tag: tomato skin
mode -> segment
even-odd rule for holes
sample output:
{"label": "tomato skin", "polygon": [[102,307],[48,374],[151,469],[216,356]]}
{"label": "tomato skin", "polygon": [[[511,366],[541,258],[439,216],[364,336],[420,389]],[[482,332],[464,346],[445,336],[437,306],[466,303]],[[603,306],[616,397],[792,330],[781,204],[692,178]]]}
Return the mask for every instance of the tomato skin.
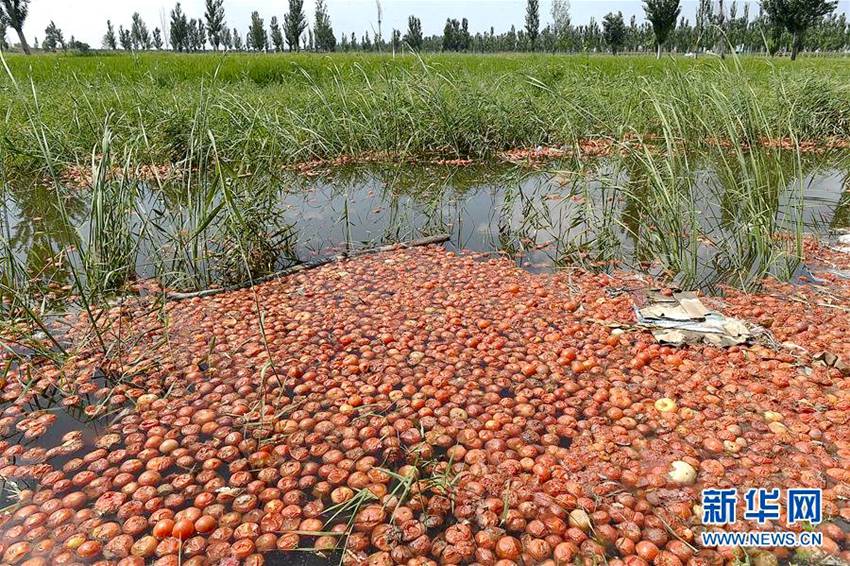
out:
{"label": "tomato skin", "polygon": [[98,556],[102,550],[102,546],[100,542],[96,541],[86,541],[77,548],[77,553],[79,557],[86,558],[92,558]]}
{"label": "tomato skin", "polygon": [[194,527],[197,532],[202,533],[208,533],[213,531],[217,527],[217,522],[213,516],[207,515],[203,515],[195,521]]}
{"label": "tomato skin", "polygon": [[193,535],[195,531],[194,523],[188,519],[182,519],[173,524],[172,536],[182,540],[185,540]]}
{"label": "tomato skin", "polygon": [[152,533],[157,539],[163,539],[171,536],[173,528],[175,524],[174,520],[168,519],[161,519],[154,527]]}

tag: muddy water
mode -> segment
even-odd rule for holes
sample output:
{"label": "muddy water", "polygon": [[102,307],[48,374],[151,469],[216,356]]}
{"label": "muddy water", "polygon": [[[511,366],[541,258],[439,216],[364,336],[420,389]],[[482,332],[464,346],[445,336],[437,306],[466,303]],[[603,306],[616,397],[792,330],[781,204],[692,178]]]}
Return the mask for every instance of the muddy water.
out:
{"label": "muddy water", "polygon": [[[67,441],[68,450],[59,452],[48,458],[53,468],[60,469],[67,462],[94,447],[98,438],[113,420],[120,417],[125,406],[105,406],[97,414],[89,415],[86,410],[98,407],[99,401],[94,394],[82,394],[74,404],[62,403],[68,397],[55,386],[50,385],[42,392],[35,395],[22,407],[22,412],[30,417],[49,416],[51,420],[44,433],[32,438],[28,437],[23,430],[14,427],[0,437],[11,444],[22,446],[26,451],[13,463],[34,464],[42,460],[33,450],[49,450],[61,446]],[[33,488],[37,485],[33,482],[18,482],[13,486],[0,479],[0,509],[15,502],[15,488]],[[94,377],[93,382],[100,387],[110,387],[111,383],[102,374]],[[13,402],[2,402],[0,406],[0,411],[5,410]]]}
{"label": "muddy water", "polygon": [[[453,247],[478,251],[497,251],[510,254],[526,267],[539,267],[557,260],[557,247],[575,243],[587,232],[595,228],[593,218],[599,219],[606,204],[624,205],[593,175],[578,180],[568,172],[530,171],[519,169],[485,170],[463,173],[471,179],[441,168],[421,169],[421,187],[399,193],[396,179],[373,169],[352,169],[352,181],[340,183],[340,177],[319,178],[305,183],[306,190],[284,195],[282,204],[286,214],[295,223],[299,237],[298,255],[320,254],[371,243],[389,242],[443,230],[450,234]],[[810,232],[850,226],[850,196],[846,173],[835,168],[810,172],[804,180],[804,224]],[[793,191],[789,189],[778,202],[775,212],[777,217],[786,216],[795,205]],[[712,194],[704,193],[700,204],[707,217],[718,213]],[[619,234],[627,240],[622,225]],[[595,172],[598,177],[606,174],[603,170]],[[581,214],[590,209],[593,215]]]}
{"label": "muddy water", "polygon": [[[316,175],[257,176],[238,181],[245,196],[233,208],[244,211],[255,237],[244,244],[248,255],[261,255],[266,272],[320,256],[442,233],[450,234],[453,248],[507,254],[527,269],[537,270],[578,263],[589,265],[616,260],[627,267],[647,270],[647,244],[652,232],[670,232],[669,227],[655,226],[652,211],[641,210],[642,189],[629,186],[629,172],[601,160],[589,164],[554,164],[543,170],[516,166],[466,167],[392,165],[348,167]],[[177,181],[160,189],[141,183],[136,189],[128,230],[136,276],[161,278],[171,286],[189,290],[216,285],[231,277],[240,281],[246,278],[234,265],[240,263],[234,239],[223,232],[232,215],[215,188],[204,187],[207,210],[199,210],[198,197]],[[3,235],[21,267],[57,292],[73,283],[67,266],[81,263],[74,246],[91,247],[90,196],[84,191],[70,191],[63,197],[64,216],[58,209],[54,191],[30,181],[9,188],[4,196]],[[776,232],[794,231],[799,223],[805,231],[821,233],[850,226],[850,186],[844,161],[802,163],[803,175],[795,177],[796,164],[789,158],[773,195],[762,203]],[[727,256],[743,252],[716,244],[731,234],[747,232],[752,223],[748,218],[730,218],[730,212],[747,205],[737,203],[708,163],[695,176],[692,201],[701,234],[697,276],[686,283],[705,287],[724,282],[723,266],[737,262]],[[208,225],[205,214],[219,206]],[[730,182],[743,184],[749,181],[741,177]],[[661,237],[674,241],[678,238],[666,233]]]}

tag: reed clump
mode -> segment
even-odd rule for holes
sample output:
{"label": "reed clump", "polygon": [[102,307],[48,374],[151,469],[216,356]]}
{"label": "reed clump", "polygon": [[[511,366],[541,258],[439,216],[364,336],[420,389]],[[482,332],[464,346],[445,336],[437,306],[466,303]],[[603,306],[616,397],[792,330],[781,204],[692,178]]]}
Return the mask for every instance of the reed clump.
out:
{"label": "reed clump", "polygon": [[520,147],[573,145],[580,140],[603,137],[621,138],[627,132],[661,136],[665,126],[646,94],[680,115],[688,125],[685,142],[694,144],[718,135],[731,115],[717,113],[713,98],[729,97],[728,113],[746,112],[746,97],[755,96],[766,121],[740,124],[752,140],[769,136],[774,128],[764,129],[764,123],[788,125],[799,139],[822,140],[828,136],[847,136],[850,104],[846,66],[842,59],[811,59],[792,65],[755,58],[686,60],[681,58],[658,61],[645,57],[602,57],[524,55],[491,57],[444,55],[383,57],[358,55],[290,56],[231,55],[202,57],[174,54],[145,54],[78,58],[46,56],[32,58],[8,57],[9,69],[22,85],[32,82],[33,88],[13,88],[8,77],[0,78],[0,102],[4,107],[4,160],[9,164],[39,167],[39,137],[28,124],[25,111],[38,91],[44,138],[56,158],[65,163],[84,162],[101,137],[101,126],[108,115],[116,144],[137,144],[140,157],[148,161],[180,163],[204,153],[208,128],[215,137],[222,160],[255,166],[383,152],[405,156],[490,157],[503,150]]}

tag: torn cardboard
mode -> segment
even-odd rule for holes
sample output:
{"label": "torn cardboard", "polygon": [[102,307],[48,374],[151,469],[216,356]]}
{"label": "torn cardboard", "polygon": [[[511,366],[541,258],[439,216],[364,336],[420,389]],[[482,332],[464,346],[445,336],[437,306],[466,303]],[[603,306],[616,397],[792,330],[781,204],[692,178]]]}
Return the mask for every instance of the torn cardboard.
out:
{"label": "torn cardboard", "polygon": [[837,369],[845,375],[850,375],[850,365],[832,352],[822,351],[814,356],[814,361],[821,362],[828,367],[831,367]]}
{"label": "torn cardboard", "polygon": [[641,309],[635,308],[638,324],[650,329],[658,342],[676,345],[703,342],[722,347],[726,347],[747,342],[753,335],[750,327],[741,320],[724,316],[707,308],[693,292],[675,293],[668,297],[654,292],[649,295],[649,304]]}

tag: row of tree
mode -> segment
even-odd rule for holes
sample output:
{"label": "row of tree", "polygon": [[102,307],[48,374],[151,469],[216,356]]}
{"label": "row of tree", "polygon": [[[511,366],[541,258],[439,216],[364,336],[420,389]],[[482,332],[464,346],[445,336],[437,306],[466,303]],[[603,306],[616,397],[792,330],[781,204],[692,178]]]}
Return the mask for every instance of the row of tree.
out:
{"label": "row of tree", "polygon": [[[317,0],[312,28],[308,23],[303,0],[288,0],[288,9],[281,21],[274,15],[267,26],[258,12],[252,12],[250,27],[244,36],[226,23],[223,0],[207,0],[203,18],[189,18],[177,2],[162,30],[158,26],[151,32],[138,13],[134,13],[127,28],[120,24],[117,31],[109,20],[103,42],[104,49],[201,51],[210,46],[213,50],[294,51],[304,50],[325,51],[394,51],[402,50],[489,52],[512,51],[590,52],[655,51],[659,56],[664,48],[679,52],[715,51],[723,55],[729,47],[740,52],[790,52],[793,60],[803,48],[820,51],[842,51],[850,49],[850,25],[845,14],[836,15],[837,0],[761,0],[757,17],[751,18],[747,2],[740,11],[736,0],[700,0],[694,23],[681,16],[681,0],[643,0],[646,21],[639,23],[634,15],[627,24],[621,12],[609,12],[599,23],[594,17],[585,25],[572,25],[568,0],[552,0],[552,22],[541,29],[539,0],[527,0],[524,27],[497,34],[491,26],[489,32],[471,34],[467,18],[446,20],[442,35],[423,36],[421,19],[410,15],[406,33],[394,28],[387,42],[381,32],[382,11],[380,0],[376,0],[378,27],[371,38],[368,30],[358,38],[355,33],[343,34],[337,42],[324,0]],[[0,0],[0,46],[7,48],[6,27],[17,31],[21,48],[29,54],[29,48],[23,33],[23,23],[27,16],[29,0]],[[61,30],[51,21],[45,32],[43,49],[88,49],[87,45],[73,40],[66,44]]]}

